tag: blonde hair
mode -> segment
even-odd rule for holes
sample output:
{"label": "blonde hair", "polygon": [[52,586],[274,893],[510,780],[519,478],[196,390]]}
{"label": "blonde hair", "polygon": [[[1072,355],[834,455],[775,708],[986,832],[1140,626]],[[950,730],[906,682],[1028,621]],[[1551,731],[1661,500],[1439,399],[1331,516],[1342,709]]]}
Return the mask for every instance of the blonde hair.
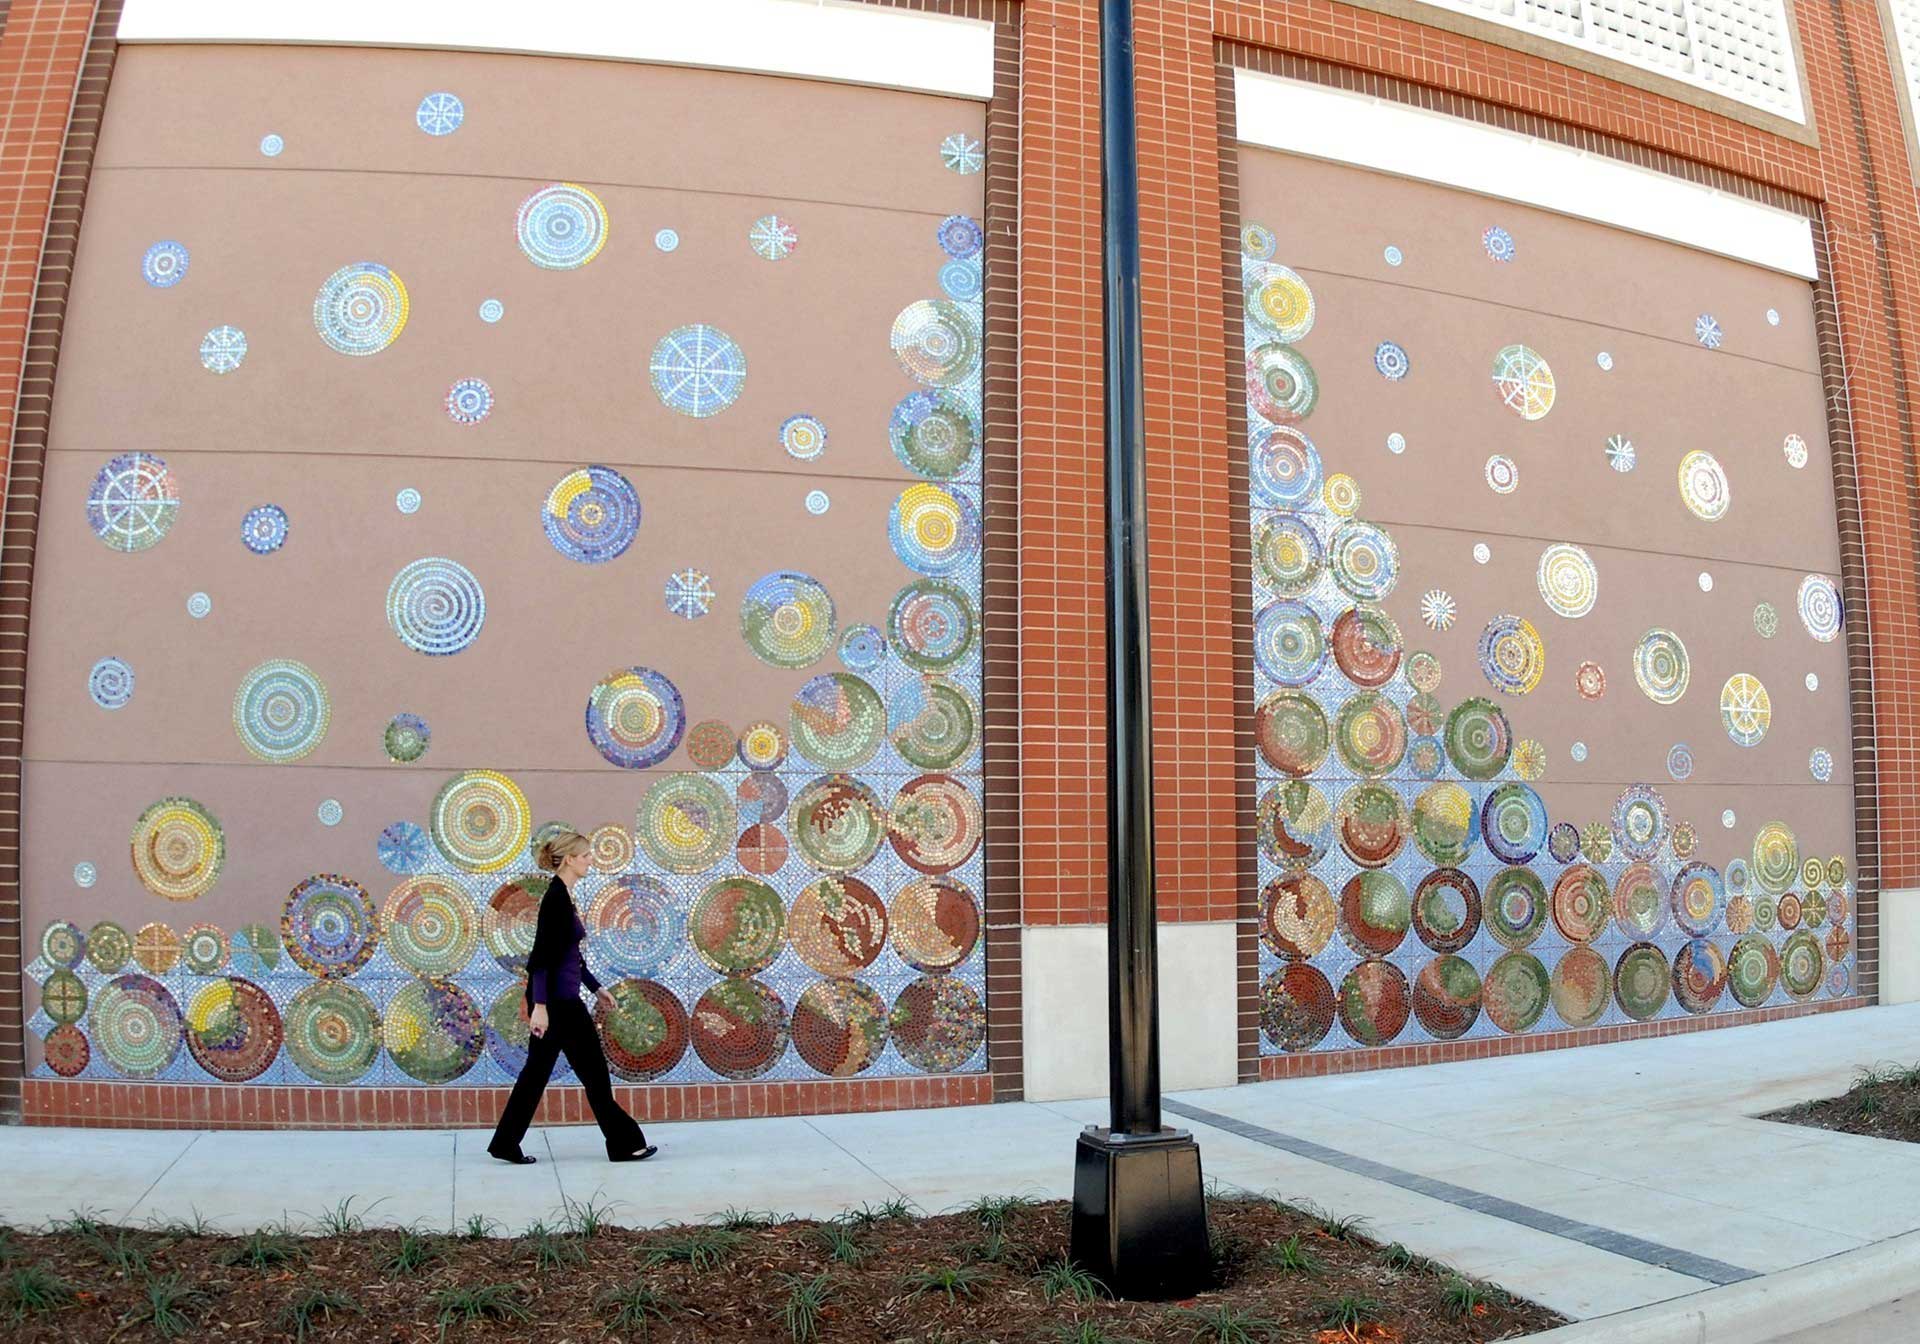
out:
{"label": "blonde hair", "polygon": [[536,863],[543,871],[556,872],[565,857],[590,852],[590,842],[577,831],[565,830],[553,834],[540,845],[536,853]]}

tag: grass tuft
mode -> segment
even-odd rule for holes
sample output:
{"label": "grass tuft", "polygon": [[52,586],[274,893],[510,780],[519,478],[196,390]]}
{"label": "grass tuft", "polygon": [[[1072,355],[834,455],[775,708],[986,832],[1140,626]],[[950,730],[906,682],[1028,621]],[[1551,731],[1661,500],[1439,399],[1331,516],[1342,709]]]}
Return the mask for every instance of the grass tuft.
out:
{"label": "grass tuft", "polygon": [[1450,1278],[1443,1290],[1442,1301],[1443,1311],[1457,1321],[1479,1313],[1488,1303],[1488,1293],[1482,1286],[1458,1274]]}
{"label": "grass tuft", "polygon": [[482,1214],[476,1213],[470,1215],[458,1234],[459,1239],[465,1241],[477,1241],[489,1239],[500,1231],[500,1224]]}
{"label": "grass tuft", "polygon": [[657,1243],[647,1253],[647,1263],[653,1265],[684,1263],[692,1269],[702,1271],[716,1267],[738,1249],[744,1238],[739,1231],[716,1226],[693,1228]]}
{"label": "grass tuft", "polygon": [[987,1229],[1004,1230],[1015,1215],[1032,1208],[1035,1202],[1028,1197],[1015,1196],[984,1196],[965,1206],[963,1211],[974,1215]]}
{"label": "grass tuft", "polygon": [[394,1251],[381,1265],[381,1272],[388,1277],[397,1278],[416,1274],[441,1253],[438,1237],[424,1234],[414,1229],[404,1229],[400,1232]]}
{"label": "grass tuft", "polygon": [[971,1298],[985,1276],[983,1270],[976,1265],[921,1270],[906,1276],[901,1283],[909,1298],[938,1292],[945,1294],[950,1304],[962,1296]]}
{"label": "grass tuft", "polygon": [[158,1223],[149,1222],[150,1230],[176,1241],[207,1237],[215,1234],[216,1230],[210,1221],[194,1207],[186,1217],[178,1217]]}
{"label": "grass tuft", "polygon": [[637,1281],[611,1289],[602,1296],[599,1303],[610,1330],[627,1336],[637,1331],[644,1337],[649,1333],[653,1321],[665,1321],[675,1305],[671,1299]]}
{"label": "grass tuft", "polygon": [[1396,1241],[1385,1247],[1382,1253],[1382,1261],[1388,1269],[1399,1271],[1409,1270],[1415,1267],[1418,1257],[1401,1243]]}
{"label": "grass tuft", "polygon": [[256,1230],[220,1252],[216,1258],[219,1264],[263,1270],[306,1261],[308,1252],[300,1243],[284,1233]]}
{"label": "grass tuft", "polygon": [[[319,1235],[330,1238],[344,1238],[358,1235],[365,1230],[364,1216],[354,1211],[352,1207],[357,1196],[348,1196],[317,1215],[310,1215]],[[384,1200],[376,1200],[366,1208],[370,1210]]]}
{"label": "grass tuft", "polygon": [[1209,1344],[1256,1344],[1262,1340],[1270,1339],[1279,1328],[1275,1322],[1226,1305],[1219,1305],[1207,1308],[1177,1308],[1171,1313],[1175,1319],[1184,1322],[1189,1328],[1189,1338]]}
{"label": "grass tuft", "polygon": [[896,1197],[879,1204],[863,1203],[856,1208],[849,1208],[841,1216],[840,1220],[861,1228],[867,1228],[881,1222],[910,1219],[916,1216],[913,1207],[905,1198]]}
{"label": "grass tuft", "polygon": [[809,1278],[801,1275],[786,1275],[788,1295],[782,1309],[781,1320],[793,1344],[810,1344],[819,1338],[820,1322],[833,1289],[829,1274],[824,1271]]}
{"label": "grass tuft", "polygon": [[76,1240],[117,1274],[130,1279],[148,1272],[149,1260],[147,1251],[126,1228],[109,1229],[95,1223],[93,1230],[80,1235]]}
{"label": "grass tuft", "polygon": [[711,1217],[714,1225],[732,1231],[745,1231],[771,1227],[781,1221],[778,1215],[769,1210],[737,1209],[731,1206]]}
{"label": "grass tuft", "polygon": [[442,1337],[452,1325],[478,1321],[524,1321],[531,1318],[532,1311],[521,1299],[517,1284],[490,1284],[473,1287],[458,1286],[441,1289],[428,1298]]}
{"label": "grass tuft", "polygon": [[316,1323],[328,1321],[335,1314],[364,1314],[352,1299],[332,1289],[310,1287],[296,1294],[281,1311],[278,1322],[293,1338],[297,1344],[303,1344]]}
{"label": "grass tuft", "polygon": [[521,1246],[532,1254],[537,1270],[560,1269],[571,1265],[584,1264],[587,1259],[585,1250],[572,1235],[550,1229],[540,1220],[530,1225],[520,1239]]}
{"label": "grass tuft", "polygon": [[0,1280],[0,1317],[19,1324],[29,1316],[53,1310],[74,1301],[74,1289],[38,1262],[11,1268]]}
{"label": "grass tuft", "polygon": [[583,1201],[574,1200],[562,1195],[562,1220],[564,1228],[570,1235],[584,1239],[594,1237],[607,1226],[614,1203],[610,1201],[603,1203],[596,1194]]}
{"label": "grass tuft", "polygon": [[1069,1258],[1046,1265],[1036,1277],[1045,1300],[1050,1303],[1064,1297],[1076,1302],[1092,1302],[1109,1295],[1105,1284]]}
{"label": "grass tuft", "polygon": [[1360,1294],[1346,1294],[1318,1304],[1321,1323],[1329,1329],[1340,1331],[1355,1338],[1361,1326],[1377,1318],[1384,1308],[1378,1300]]}
{"label": "grass tuft", "polygon": [[1053,1337],[1059,1344],[1127,1344],[1119,1337],[1107,1334],[1096,1320],[1083,1320],[1055,1325]]}
{"label": "grass tuft", "polygon": [[139,1301],[122,1318],[123,1327],[149,1323],[162,1340],[181,1338],[194,1331],[199,1323],[199,1314],[209,1301],[206,1294],[190,1287],[176,1273],[164,1276],[147,1278]]}
{"label": "grass tuft", "polygon": [[832,1221],[819,1225],[814,1231],[814,1235],[826,1251],[830,1259],[843,1264],[856,1265],[865,1258],[867,1251],[858,1244],[854,1228],[840,1221]]}
{"label": "grass tuft", "polygon": [[1284,1240],[1270,1246],[1262,1257],[1264,1264],[1283,1273],[1316,1274],[1322,1267],[1322,1263],[1306,1246],[1300,1234],[1294,1233]]}

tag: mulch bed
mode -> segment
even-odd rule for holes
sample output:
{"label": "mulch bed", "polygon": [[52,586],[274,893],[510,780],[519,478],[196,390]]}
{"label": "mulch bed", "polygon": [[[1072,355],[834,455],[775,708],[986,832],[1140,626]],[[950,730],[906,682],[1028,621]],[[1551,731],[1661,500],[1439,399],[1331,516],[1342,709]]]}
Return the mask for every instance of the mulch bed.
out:
{"label": "mulch bed", "polygon": [[[537,1229],[512,1238],[480,1226],[468,1237],[369,1229],[330,1236],[215,1236],[184,1228],[130,1230],[71,1221],[38,1231],[0,1232],[0,1338],[25,1341],[298,1338],[298,1306],[307,1302],[305,1339],[314,1341],[567,1340],[728,1341],[954,1344],[1059,1340],[1106,1344],[1215,1340],[1467,1344],[1518,1337],[1562,1322],[1554,1313],[1360,1236],[1355,1225],[1268,1199],[1212,1198],[1208,1206],[1217,1287],[1183,1304],[1075,1301],[1071,1283],[1056,1283],[1051,1302],[1040,1274],[1066,1259],[1070,1208],[1063,1202],[984,1201],[962,1212],[915,1218],[904,1206],[852,1214],[830,1226],[807,1220],[726,1228],[722,1223],[637,1230],[591,1225],[604,1210],[569,1209],[571,1228]],[[825,1287],[812,1335],[782,1319],[799,1283]],[[171,1337],[153,1319],[152,1302],[177,1290],[196,1294],[181,1301]],[[72,1296],[36,1309],[27,1300],[50,1274]],[[831,1255],[829,1226],[849,1235],[851,1264]],[[393,1263],[404,1249],[423,1258],[410,1268]],[[1328,1326],[1344,1298],[1349,1326]],[[338,1296],[331,1311],[316,1306],[314,1294]],[[717,1259],[704,1267],[688,1262],[704,1251]]]}
{"label": "mulch bed", "polygon": [[1920,1142],[1920,1063],[1909,1067],[1877,1066],[1861,1071],[1849,1091],[1837,1097],[1805,1102],[1767,1114],[1764,1119],[1905,1142]]}

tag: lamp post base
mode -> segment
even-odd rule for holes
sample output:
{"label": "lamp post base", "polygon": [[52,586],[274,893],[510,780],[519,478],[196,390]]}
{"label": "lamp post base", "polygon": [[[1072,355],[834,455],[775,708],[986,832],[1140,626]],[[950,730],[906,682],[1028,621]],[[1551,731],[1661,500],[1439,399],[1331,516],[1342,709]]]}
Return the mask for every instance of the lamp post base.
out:
{"label": "lamp post base", "polygon": [[1071,1259],[1103,1282],[1119,1299],[1162,1300],[1191,1296],[1205,1287],[1209,1271],[1209,1249],[1199,1149],[1190,1132],[1163,1128],[1158,1135],[1116,1135],[1104,1127],[1087,1126],[1077,1139],[1071,1241]]}

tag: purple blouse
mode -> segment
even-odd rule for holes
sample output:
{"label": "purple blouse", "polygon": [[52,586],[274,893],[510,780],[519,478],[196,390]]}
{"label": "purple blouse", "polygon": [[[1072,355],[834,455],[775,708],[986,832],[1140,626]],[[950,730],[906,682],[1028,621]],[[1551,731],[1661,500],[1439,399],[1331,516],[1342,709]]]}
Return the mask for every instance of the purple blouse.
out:
{"label": "purple blouse", "polygon": [[599,992],[600,983],[585,963],[580,944],[587,934],[577,910],[573,914],[574,940],[570,943],[563,959],[557,967],[533,969],[530,973],[531,997],[536,1005],[557,1001],[577,1001],[582,984],[591,992]]}

